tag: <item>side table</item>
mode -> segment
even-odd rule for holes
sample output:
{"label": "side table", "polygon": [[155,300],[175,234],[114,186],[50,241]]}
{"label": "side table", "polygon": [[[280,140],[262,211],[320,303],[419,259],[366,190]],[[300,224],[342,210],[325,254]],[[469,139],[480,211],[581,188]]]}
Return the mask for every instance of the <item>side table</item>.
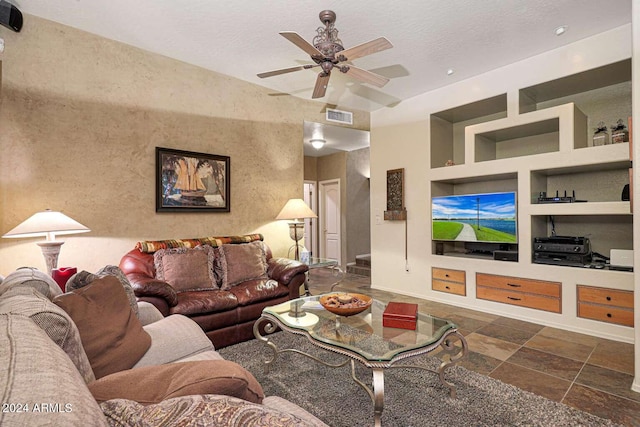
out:
{"label": "side table", "polygon": [[[309,269],[324,268],[328,268],[333,271],[334,275],[339,276],[338,280],[331,285],[331,292],[343,279],[345,274],[340,268],[337,260],[331,259],[322,258],[314,257],[310,257],[308,263]],[[309,285],[309,273],[307,273],[304,285],[305,292],[305,296],[310,296]]]}

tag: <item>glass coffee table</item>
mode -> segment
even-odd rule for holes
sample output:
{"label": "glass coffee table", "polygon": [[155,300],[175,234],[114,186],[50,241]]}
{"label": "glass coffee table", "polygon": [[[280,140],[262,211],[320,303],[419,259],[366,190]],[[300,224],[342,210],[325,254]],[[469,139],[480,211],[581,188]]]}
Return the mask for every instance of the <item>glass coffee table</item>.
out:
{"label": "glass coffee table", "polygon": [[[326,310],[320,305],[319,300],[322,295],[300,298],[263,309],[262,316],[254,323],[254,336],[269,346],[273,353],[271,358],[265,361],[265,370],[268,372],[280,353],[291,352],[301,354],[327,366],[336,368],[351,363],[351,376],[371,397],[374,407],[375,426],[379,426],[384,404],[384,370],[392,368],[414,368],[430,371],[437,374],[441,383],[448,388],[451,397],[456,398],[455,385],[445,380],[445,371],[466,355],[468,347],[465,339],[453,322],[418,312],[416,331],[412,330],[384,327],[382,317],[387,304],[374,300],[370,308],[359,314],[347,317],[338,316]],[[294,348],[280,349],[270,340],[270,334],[278,330],[278,327],[284,331],[305,336],[316,346],[348,357],[345,362],[338,364],[330,364],[312,355]],[[412,357],[432,352],[441,347],[446,357],[435,371],[421,366],[398,363]],[[372,370],[373,379],[371,388],[356,377],[355,370],[355,360]],[[260,334],[261,326],[264,326],[265,335]]]}

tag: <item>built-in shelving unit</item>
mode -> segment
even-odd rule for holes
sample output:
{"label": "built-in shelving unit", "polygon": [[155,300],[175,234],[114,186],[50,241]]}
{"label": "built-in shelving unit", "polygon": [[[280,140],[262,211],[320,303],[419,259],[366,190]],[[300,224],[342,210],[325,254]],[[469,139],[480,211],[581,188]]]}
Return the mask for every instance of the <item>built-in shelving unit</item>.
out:
{"label": "built-in shelving unit", "polygon": [[[596,124],[602,121],[608,126],[631,117],[631,60],[629,59],[531,86],[432,114],[430,118],[431,165],[429,183],[431,197],[495,192],[516,191],[518,195],[517,212],[518,244],[473,244],[451,241],[444,242],[432,241],[431,263],[434,271],[461,271],[466,275],[465,293],[445,292],[442,298],[472,300],[496,312],[518,313],[518,317],[534,319],[541,316],[536,306],[511,301],[507,296],[497,304],[498,298],[487,297],[497,285],[492,282],[493,272],[528,283],[525,295],[530,298],[538,280],[559,283],[558,305],[545,316],[560,316],[553,322],[569,324],[576,330],[599,330],[619,336],[629,336],[630,332],[614,328],[628,328],[619,322],[597,322],[593,316],[578,316],[577,283],[625,292],[633,292],[633,272],[560,265],[537,264],[533,262],[532,239],[552,235],[589,237],[593,252],[608,256],[611,249],[633,249],[633,218],[630,202],[621,200],[622,188],[629,183],[631,165],[628,142],[593,147],[592,136]],[[565,196],[576,198],[575,203],[538,203],[538,197]],[[518,251],[518,256],[507,262],[493,259],[492,250]],[[508,108],[507,101],[516,97],[518,102],[513,109]],[[479,293],[477,277],[483,277],[482,298]]]}

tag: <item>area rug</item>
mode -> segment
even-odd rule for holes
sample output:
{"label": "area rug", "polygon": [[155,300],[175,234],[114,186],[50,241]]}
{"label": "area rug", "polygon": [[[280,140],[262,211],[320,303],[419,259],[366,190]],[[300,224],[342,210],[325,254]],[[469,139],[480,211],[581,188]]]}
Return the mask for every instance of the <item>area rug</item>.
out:
{"label": "area rug", "polygon": [[[481,426],[616,426],[612,422],[547,399],[458,366],[447,369],[446,379],[457,386],[457,399],[450,398],[446,387],[440,384],[436,374],[417,369],[390,369],[385,372],[384,382],[385,398],[381,424],[385,427]],[[285,353],[278,356],[269,373],[265,373],[263,362],[273,354],[265,344],[256,339],[218,350],[225,359],[237,362],[253,373],[263,387],[266,395],[277,395],[298,404],[332,427],[356,427],[373,425],[373,405],[369,395],[351,379],[350,364],[340,368],[330,368],[297,353]],[[304,337],[282,332],[270,336],[279,348],[297,348],[332,364],[345,360],[345,356],[326,351],[314,346]],[[408,363],[435,369],[440,362],[434,357],[420,356],[410,359]],[[371,371],[356,362],[356,375],[362,381],[371,386]]]}

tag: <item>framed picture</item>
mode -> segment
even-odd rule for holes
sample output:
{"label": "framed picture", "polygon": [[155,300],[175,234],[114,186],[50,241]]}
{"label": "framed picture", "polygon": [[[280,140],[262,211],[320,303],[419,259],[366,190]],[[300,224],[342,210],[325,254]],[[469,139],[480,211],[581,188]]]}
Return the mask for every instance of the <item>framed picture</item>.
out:
{"label": "framed picture", "polygon": [[224,156],[156,147],[156,212],[230,212],[230,157]]}

